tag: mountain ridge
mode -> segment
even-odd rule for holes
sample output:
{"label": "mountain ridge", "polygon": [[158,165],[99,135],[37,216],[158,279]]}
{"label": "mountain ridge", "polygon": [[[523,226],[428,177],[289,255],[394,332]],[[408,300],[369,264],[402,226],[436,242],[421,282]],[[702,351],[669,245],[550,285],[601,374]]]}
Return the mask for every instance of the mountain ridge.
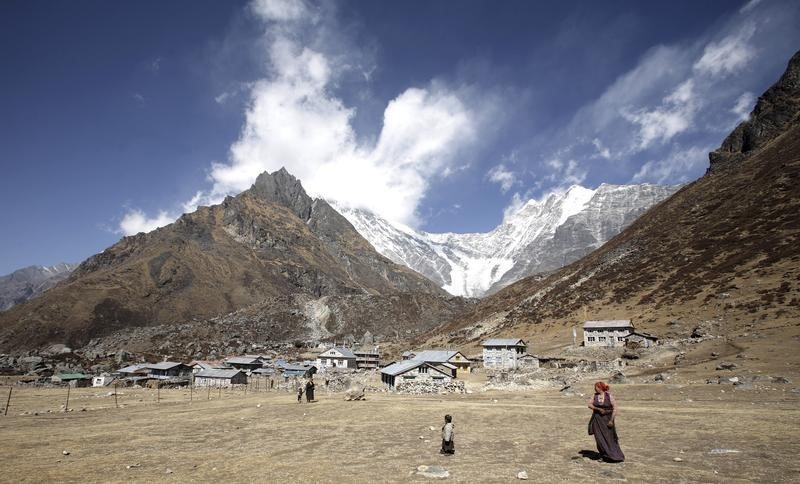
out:
{"label": "mountain ridge", "polygon": [[314,298],[351,295],[427,294],[445,299],[447,294],[422,276],[379,255],[348,222],[325,202],[308,197],[299,181],[283,169],[271,174],[262,174],[249,190],[209,207],[202,207],[167,226],[121,239],[118,243],[82,262],[63,283],[37,298],[0,314],[0,349],[21,348],[56,343],[79,347],[91,339],[132,327],[175,324],[218,317],[267,300],[301,294]]}
{"label": "mountain ridge", "polygon": [[649,208],[673,193],[678,187],[647,184],[633,185],[613,185],[604,183],[594,190],[575,185],[562,192],[553,193],[540,200],[529,200],[491,231],[484,233],[429,233],[394,224],[364,209],[337,208],[380,253],[421,273],[454,295],[478,297],[493,293],[525,276],[551,271],[575,260],[601,245]]}

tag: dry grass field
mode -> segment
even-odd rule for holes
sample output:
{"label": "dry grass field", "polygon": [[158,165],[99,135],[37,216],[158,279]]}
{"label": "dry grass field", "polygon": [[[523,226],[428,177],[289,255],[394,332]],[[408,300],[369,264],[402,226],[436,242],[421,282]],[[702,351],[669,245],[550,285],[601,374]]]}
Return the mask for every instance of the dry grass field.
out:
{"label": "dry grass field", "polygon": [[[162,390],[158,404],[155,390],[120,389],[120,409],[106,390],[80,389],[71,392],[69,413],[59,411],[66,393],[60,389],[15,389],[8,417],[0,417],[0,478],[4,482],[144,482],[165,481],[188,482],[422,482],[430,479],[414,474],[419,465],[438,465],[448,470],[452,482],[515,482],[518,471],[525,470],[533,482],[623,481],[634,482],[798,482],[800,443],[800,396],[788,384],[765,390],[735,390],[730,385],[618,385],[613,388],[621,407],[618,423],[621,444],[628,460],[623,464],[609,464],[581,457],[580,450],[595,450],[593,438],[587,435],[587,396],[564,396],[555,391],[515,393],[478,392],[466,395],[428,396],[369,394],[366,401],[344,402],[341,394],[318,393],[318,402],[298,405],[290,393],[195,393],[191,404],[186,390]],[[456,456],[448,457],[437,455],[443,414],[452,413],[456,427]],[[713,453],[711,449],[727,449],[739,452]]]}

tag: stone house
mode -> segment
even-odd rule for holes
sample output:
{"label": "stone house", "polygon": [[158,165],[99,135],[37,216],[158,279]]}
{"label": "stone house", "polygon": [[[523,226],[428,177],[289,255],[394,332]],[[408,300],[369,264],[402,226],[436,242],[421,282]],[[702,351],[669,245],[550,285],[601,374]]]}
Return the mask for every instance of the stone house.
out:
{"label": "stone house", "polygon": [[316,365],[319,369],[328,368],[348,368],[357,369],[357,357],[351,349],[343,347],[334,347],[323,352],[317,356]]}
{"label": "stone house", "polygon": [[452,381],[453,377],[446,367],[420,360],[405,360],[391,364],[381,370],[381,381],[389,388],[399,388],[405,381],[428,381],[434,383],[448,383]]}
{"label": "stone house", "polygon": [[625,337],[634,330],[630,320],[603,320],[599,321],[586,321],[583,325],[583,331],[584,335],[583,342],[585,347],[622,347],[625,343]]}
{"label": "stone house", "polygon": [[526,354],[527,344],[524,340],[517,338],[502,339],[498,338],[494,338],[483,341],[483,362],[484,368],[491,369],[515,369],[519,367],[519,358]]}
{"label": "stone house", "polygon": [[69,385],[73,387],[88,387],[91,383],[91,377],[85,375],[80,373],[64,373],[60,374],[52,375],[51,380],[54,383]]}
{"label": "stone house", "polygon": [[247,376],[243,371],[236,369],[211,369],[209,370],[203,370],[194,375],[194,385],[205,387],[228,387],[239,384],[247,384]]}
{"label": "stone house", "polygon": [[644,332],[633,331],[624,337],[625,346],[629,348],[649,348],[658,344],[658,337]]}

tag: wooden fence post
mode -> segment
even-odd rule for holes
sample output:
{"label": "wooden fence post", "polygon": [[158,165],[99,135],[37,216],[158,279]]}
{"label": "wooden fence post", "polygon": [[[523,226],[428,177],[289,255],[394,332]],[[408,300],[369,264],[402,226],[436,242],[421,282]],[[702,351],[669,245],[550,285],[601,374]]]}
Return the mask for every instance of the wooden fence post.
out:
{"label": "wooden fence post", "polygon": [[65,408],[65,412],[68,412],[69,407],[67,406],[69,405],[70,389],[71,385],[69,383],[67,386],[68,390],[66,399]]}
{"label": "wooden fence post", "polygon": [[221,400],[221,395],[222,385],[220,384],[218,388],[218,396]]}
{"label": "wooden fence post", "polygon": [[5,408],[4,415],[7,415],[9,406],[10,406],[10,401],[13,388],[14,387],[9,386],[9,391],[7,401]]}
{"label": "wooden fence post", "polygon": [[117,391],[117,384],[115,381],[114,385],[114,389],[115,405],[116,408],[119,408],[118,402]]}
{"label": "wooden fence post", "polygon": [[208,390],[208,392],[207,399],[210,400],[210,395],[211,387],[209,384],[207,388]]}
{"label": "wooden fence post", "polygon": [[190,402],[194,401],[193,400],[193,383],[192,385],[190,381]]}
{"label": "wooden fence post", "polygon": [[160,382],[161,381],[157,380],[157,404],[160,403]]}

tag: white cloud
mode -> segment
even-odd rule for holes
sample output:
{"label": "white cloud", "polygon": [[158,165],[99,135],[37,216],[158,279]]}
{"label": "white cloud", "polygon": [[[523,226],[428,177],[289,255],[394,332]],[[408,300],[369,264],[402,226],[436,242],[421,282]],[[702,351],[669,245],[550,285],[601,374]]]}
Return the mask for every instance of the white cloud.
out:
{"label": "white cloud", "polygon": [[135,92],[137,93],[133,93],[132,96],[136,101],[140,103],[144,103],[145,102],[145,98],[141,93]]}
{"label": "white cloud", "polygon": [[119,225],[119,232],[125,235],[133,235],[142,232],[149,232],[157,228],[162,227],[171,223],[177,218],[161,210],[156,217],[150,218],[145,215],[145,213],[138,209],[132,209],[125,215]]}
{"label": "white cloud", "polygon": [[694,81],[690,79],[679,85],[667,96],[663,99],[661,105],[651,110],[642,109],[635,112],[622,112],[623,117],[632,123],[639,125],[638,137],[640,150],[646,149],[655,142],[666,142],[670,140],[676,135],[685,131],[690,128],[698,105],[694,91]]}
{"label": "white cloud", "polygon": [[[375,142],[359,142],[352,126],[355,110],[331,93],[336,81],[352,64],[345,59],[308,47],[320,41],[300,43],[298,31],[287,31],[283,28],[269,33],[265,51],[273,75],[253,84],[241,136],[231,147],[228,161],[212,163],[209,176],[214,185],[210,191],[198,194],[184,208],[219,202],[225,195],[237,193],[249,187],[260,173],[284,168],[300,179],[310,195],[333,200],[344,206],[368,208],[391,220],[414,226],[418,223],[417,209],[434,179],[450,175],[466,165],[458,158],[463,149],[473,143],[482,116],[480,110],[466,104],[465,86],[454,89],[442,82],[433,81],[426,86],[409,88],[388,103],[383,114],[383,126]],[[290,19],[296,21],[307,11],[282,2],[275,4],[253,5],[257,12],[264,12],[264,20]]]}
{"label": "white cloud", "polygon": [[739,120],[742,121],[749,119],[750,112],[751,112],[754,106],[756,99],[755,95],[750,92],[744,92],[736,101],[735,105],[731,110],[732,113],[736,114]]}
{"label": "white cloud", "polygon": [[515,174],[506,168],[504,164],[500,164],[490,169],[486,176],[490,179],[489,180],[500,185],[502,194],[507,192],[518,182]]}
{"label": "white cloud", "polygon": [[597,150],[598,155],[602,158],[607,159],[611,159],[611,153],[609,149],[605,147],[599,138],[595,138],[591,141]]}
{"label": "white cloud", "polygon": [[746,3],[746,4],[742,6],[739,12],[743,14],[748,12],[752,10],[759,4],[763,1],[761,0],[751,0]]}
{"label": "white cloud", "polygon": [[745,23],[734,33],[717,42],[711,42],[705,47],[703,55],[694,65],[695,71],[713,76],[724,76],[736,72],[750,62],[755,56],[756,52],[754,47],[748,43],[756,31],[754,23]]}
{"label": "white cloud", "polygon": [[251,7],[256,14],[262,19],[266,21],[285,21],[302,19],[309,14],[309,9],[305,2],[301,0],[256,0],[251,3]]}
{"label": "white cloud", "polygon": [[684,182],[689,181],[685,174],[691,172],[697,171],[700,167],[705,166],[708,162],[708,152],[712,149],[708,146],[701,146],[675,150],[664,159],[649,161],[642,165],[638,172],[632,177],[631,182],[636,183],[650,182],[659,184],[668,183]]}

